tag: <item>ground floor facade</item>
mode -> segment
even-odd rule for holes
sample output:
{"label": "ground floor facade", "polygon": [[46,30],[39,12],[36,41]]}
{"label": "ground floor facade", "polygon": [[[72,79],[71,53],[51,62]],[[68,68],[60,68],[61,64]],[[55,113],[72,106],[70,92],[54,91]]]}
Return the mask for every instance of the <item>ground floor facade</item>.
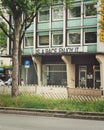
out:
{"label": "ground floor facade", "polygon": [[38,84],[39,86],[44,85],[61,85],[66,86],[70,88],[80,87],[85,88],[104,88],[104,78],[103,80],[104,74],[104,55],[100,54],[85,54],[81,55],[77,54],[79,55],[55,55],[33,56],[32,58],[27,57],[23,58],[23,62],[28,58],[28,60],[30,60],[31,64],[30,68],[24,68],[24,79],[27,83],[32,84]]}

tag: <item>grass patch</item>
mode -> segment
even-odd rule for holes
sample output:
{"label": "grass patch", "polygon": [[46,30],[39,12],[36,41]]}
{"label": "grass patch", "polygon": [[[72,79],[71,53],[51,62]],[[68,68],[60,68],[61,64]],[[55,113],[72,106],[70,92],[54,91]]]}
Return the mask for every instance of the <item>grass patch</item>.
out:
{"label": "grass patch", "polygon": [[41,109],[45,109],[60,110],[77,111],[94,112],[104,112],[104,99],[96,101],[92,101],[88,102],[86,101],[82,101],[67,99],[46,99],[42,97],[38,96],[32,96],[28,95],[24,96],[19,96],[15,98],[13,98],[9,95],[0,95],[0,107],[9,107],[24,108],[28,108]]}

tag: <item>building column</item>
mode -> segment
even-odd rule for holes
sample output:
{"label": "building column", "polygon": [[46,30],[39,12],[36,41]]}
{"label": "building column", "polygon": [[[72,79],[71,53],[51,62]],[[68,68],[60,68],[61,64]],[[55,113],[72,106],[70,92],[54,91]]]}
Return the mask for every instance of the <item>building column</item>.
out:
{"label": "building column", "polygon": [[33,57],[32,58],[33,62],[35,62],[37,66],[37,73],[38,81],[38,85],[41,86],[42,84],[42,70],[41,57],[37,57],[35,56]]}
{"label": "building column", "polygon": [[104,91],[104,55],[99,55],[101,54],[97,55],[96,54],[96,59],[97,59],[100,65],[100,73],[101,83],[101,87]]}
{"label": "building column", "polygon": [[70,88],[74,88],[75,86],[75,65],[73,64],[71,64],[71,56],[64,56],[63,54],[62,59],[65,63],[66,64],[67,78],[67,86]]}

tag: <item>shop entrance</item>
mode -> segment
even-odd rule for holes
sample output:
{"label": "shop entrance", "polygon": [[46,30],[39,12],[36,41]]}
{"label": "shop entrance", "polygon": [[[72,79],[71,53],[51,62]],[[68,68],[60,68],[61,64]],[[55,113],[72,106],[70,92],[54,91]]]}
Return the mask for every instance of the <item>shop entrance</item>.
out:
{"label": "shop entrance", "polygon": [[101,83],[100,78],[100,70],[97,66],[94,71],[94,87],[96,88],[100,88]]}
{"label": "shop entrance", "polygon": [[86,87],[87,85],[87,77],[86,79],[87,73],[87,66],[79,66],[79,87]]}
{"label": "shop entrance", "polygon": [[98,88],[99,89],[101,84],[100,75],[100,67],[96,65],[92,67],[93,66],[81,65],[79,67],[79,80],[78,78],[79,82],[78,84],[80,84],[77,86],[81,87],[85,87]]}

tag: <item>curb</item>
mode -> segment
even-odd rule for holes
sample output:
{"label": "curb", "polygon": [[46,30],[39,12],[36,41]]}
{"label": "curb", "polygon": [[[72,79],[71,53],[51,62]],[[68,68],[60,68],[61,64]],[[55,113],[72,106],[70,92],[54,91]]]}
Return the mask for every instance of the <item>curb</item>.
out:
{"label": "curb", "polygon": [[0,113],[10,114],[14,114],[29,115],[39,116],[54,117],[66,118],[79,119],[84,119],[88,120],[86,119],[93,120],[97,120],[104,121],[104,113],[99,112],[95,113],[97,112],[70,112],[62,110],[58,110],[42,109],[34,109],[28,108],[30,109],[24,108],[18,108],[4,107],[0,107]]}

